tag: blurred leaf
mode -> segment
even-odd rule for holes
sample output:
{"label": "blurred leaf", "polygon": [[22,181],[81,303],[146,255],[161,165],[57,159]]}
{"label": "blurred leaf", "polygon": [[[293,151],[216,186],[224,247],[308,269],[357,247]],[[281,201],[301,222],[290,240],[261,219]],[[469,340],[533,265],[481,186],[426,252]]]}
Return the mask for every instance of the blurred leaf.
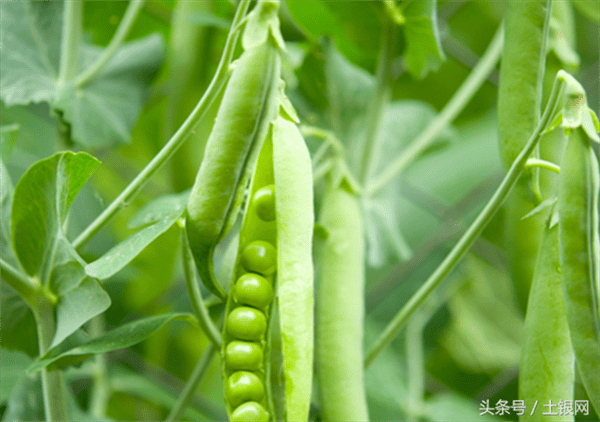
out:
{"label": "blurred leaf", "polygon": [[570,0],[578,11],[595,23],[600,23],[600,9],[598,6],[597,2],[588,0]]}
{"label": "blurred leaf", "polygon": [[570,2],[565,1],[561,1],[552,4],[552,14],[550,22],[550,31],[548,37],[548,48],[555,53],[558,58],[565,66],[568,66],[575,71],[580,65],[580,58],[576,50],[576,36],[575,25],[572,6]]}
{"label": "blurred leaf", "polygon": [[384,13],[383,7],[375,2],[349,2],[315,1],[308,2],[298,1],[291,1],[286,4],[292,16],[298,25],[304,30],[306,34],[315,44],[320,36],[331,36],[334,40],[340,51],[349,61],[366,69],[374,69],[378,50],[381,43],[381,24]]}
{"label": "blurred leaf", "polygon": [[128,224],[128,228],[132,229],[142,227],[156,222],[167,217],[169,217],[179,213],[186,207],[190,191],[189,189],[181,193],[164,195],[154,199],[142,207],[131,219]]}
{"label": "blurred leaf", "polygon": [[454,393],[440,393],[428,399],[424,416],[425,420],[434,422],[441,421],[499,421],[504,419],[487,414],[481,416],[478,403]]}
{"label": "blurred leaf", "polygon": [[3,4],[2,46],[3,54],[0,76],[0,82],[2,86],[1,98],[7,106],[18,104],[27,104],[31,102],[50,102],[53,98],[58,70],[62,16],[62,3],[56,2],[44,2],[20,1]]}
{"label": "blurred leaf", "polygon": [[2,159],[9,157],[15,144],[20,128],[20,124],[11,124],[7,125],[0,125],[0,135],[1,155]]}
{"label": "blurred leaf", "polygon": [[[60,111],[65,119],[70,123],[72,139],[87,147],[115,146],[119,144],[129,143],[131,139],[131,132],[137,120],[145,100],[147,88],[162,61],[164,42],[160,35],[155,34],[124,44],[109,61],[100,73],[82,88],[78,88],[72,83],[57,88],[53,103],[54,110]],[[86,69],[102,52],[102,48],[82,45],[80,54],[82,61],[81,68]]]}
{"label": "blurred leaf", "polygon": [[[43,102],[49,103],[70,125],[73,139],[84,146],[103,146],[129,142],[131,131],[141,109],[148,84],[161,63],[164,49],[162,37],[156,34],[123,45],[95,78],[84,86],[76,88],[72,81],[59,87],[57,77],[61,36],[62,6],[60,2],[48,3],[28,1],[9,3],[3,10],[5,23],[2,27],[3,43],[3,56],[1,78],[3,88],[1,97],[7,106]],[[102,49],[81,42],[79,54],[79,71],[86,69],[101,55]]]}
{"label": "blurred leaf", "polygon": [[[1,159],[0,162],[0,227],[0,239],[10,239],[10,217],[14,187],[12,181],[4,163]],[[4,241],[0,250],[0,257],[13,266],[17,266],[17,260],[10,242]]]}
{"label": "blurred leaf", "polygon": [[187,16],[188,21],[199,26],[211,26],[222,29],[228,30],[232,23],[228,20],[218,16],[213,13],[206,11],[198,11],[191,14]]}
{"label": "blurred leaf", "polygon": [[1,287],[2,328],[0,331],[2,348],[21,351],[32,357],[38,356],[38,349],[37,328],[35,319],[31,310],[21,297],[9,287],[6,283],[2,282]]}
{"label": "blurred leaf", "polygon": [[45,420],[44,405],[41,382],[39,377],[31,378],[27,376],[22,376],[16,383],[8,400],[6,409],[1,420],[10,421],[41,421]]}
{"label": "blurred leaf", "polygon": [[14,388],[23,376],[26,368],[31,364],[32,359],[25,354],[19,351],[12,351],[2,348],[0,351],[0,360],[2,364],[2,378],[0,386],[0,402],[4,403],[11,395]]}
{"label": "blurred leaf", "polygon": [[37,359],[26,371],[30,374],[34,373],[52,364],[54,369],[79,363],[95,354],[104,353],[115,350],[132,346],[142,341],[170,321],[186,321],[193,324],[197,322],[192,314],[175,314],[171,313],[137,320],[111,330],[97,337],[75,346],[69,350],[61,353],[57,356],[53,356],[53,348],[49,349],[41,359]]}
{"label": "blurred leaf", "polygon": [[88,275],[102,280],[110,277],[119,271],[144,250],[148,245],[172,226],[183,214],[183,208],[175,213],[160,220],[156,223],[139,231],[118,244],[96,261],[86,265],[85,270]]}
{"label": "blurred leaf", "polygon": [[409,1],[403,12],[406,22],[403,26],[407,43],[404,59],[405,65],[409,72],[415,77],[423,79],[430,72],[438,70],[442,62],[445,61],[445,55],[442,49],[440,35],[437,20],[437,0],[426,0],[422,1]]}
{"label": "blurred leaf", "polygon": [[[500,271],[490,264],[472,255],[467,255],[458,276],[465,285],[447,302],[451,317],[451,322],[442,338],[441,342],[461,367],[472,372],[492,373],[518,364],[524,322],[517,303],[513,285],[507,274]],[[502,315],[502,320],[498,320],[498,315]]]}

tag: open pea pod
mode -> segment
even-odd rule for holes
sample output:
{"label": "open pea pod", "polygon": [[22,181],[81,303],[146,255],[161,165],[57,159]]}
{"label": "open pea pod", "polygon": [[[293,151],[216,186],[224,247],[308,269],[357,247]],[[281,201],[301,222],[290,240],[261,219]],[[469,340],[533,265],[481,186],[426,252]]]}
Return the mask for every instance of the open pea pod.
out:
{"label": "open pea pod", "polygon": [[227,303],[222,352],[226,403],[231,420],[274,420],[307,421],[310,403],[312,382],[313,327],[313,290],[312,237],[314,221],[312,181],[312,170],[309,153],[295,123],[280,115],[272,124],[269,134],[261,149],[252,181],[241,230],[236,264],[233,271],[232,283]]}
{"label": "open pea pod", "polygon": [[248,17],[246,32],[254,33],[263,25],[266,31],[260,42],[244,43],[244,51],[236,63],[224,93],[205,151],[204,156],[188,201],[186,228],[191,249],[202,281],[211,292],[225,300],[226,294],[214,276],[213,259],[215,247],[230,230],[238,214],[244,192],[263,140],[277,112],[277,101],[280,72],[279,37],[271,35],[279,29],[269,29],[270,19],[263,19],[263,14],[270,18],[276,5],[272,2],[262,1]]}
{"label": "open pea pod", "polygon": [[570,336],[577,364],[584,386],[597,414],[600,414],[600,353],[598,303],[598,266],[600,259],[598,255],[598,181],[599,177],[597,159],[591,148],[590,139],[584,128],[580,125],[571,132],[561,163],[558,198],[560,259],[563,290]]}

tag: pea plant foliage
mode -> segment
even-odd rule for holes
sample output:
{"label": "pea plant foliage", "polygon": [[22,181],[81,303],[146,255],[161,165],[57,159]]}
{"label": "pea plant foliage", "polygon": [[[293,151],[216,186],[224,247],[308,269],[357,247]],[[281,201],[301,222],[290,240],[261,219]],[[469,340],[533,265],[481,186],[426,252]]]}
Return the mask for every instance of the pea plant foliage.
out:
{"label": "pea plant foliage", "polygon": [[0,1],[0,193],[1,359],[0,416],[2,420],[86,421],[133,420],[265,422],[406,420],[435,421],[592,421],[600,419],[600,205],[598,64],[600,11],[595,2],[575,0],[443,1],[200,0],[60,1]]}

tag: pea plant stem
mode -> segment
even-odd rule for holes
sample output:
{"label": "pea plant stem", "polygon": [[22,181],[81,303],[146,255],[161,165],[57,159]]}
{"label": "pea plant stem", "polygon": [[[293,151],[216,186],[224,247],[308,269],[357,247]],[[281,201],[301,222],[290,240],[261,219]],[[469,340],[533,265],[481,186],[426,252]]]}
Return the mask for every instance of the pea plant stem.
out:
{"label": "pea plant stem", "polygon": [[376,193],[399,174],[432,143],[447,125],[455,119],[478,90],[494,69],[501,55],[503,43],[503,25],[501,24],[483,56],[469,75],[444,108],[426,129],[404,150],[402,154],[398,157],[366,186],[367,194],[372,195]]}
{"label": "pea plant stem", "polygon": [[[113,37],[102,53],[94,63],[80,75],[76,78],[75,83],[78,88],[82,87],[92,80],[104,67],[117,50],[129,32],[144,4],[144,0],[131,0],[119,25]],[[76,0],[67,2],[66,4],[73,3],[79,3],[80,1]]]}
{"label": "pea plant stem", "polygon": [[64,2],[63,21],[60,58],[59,67],[58,83],[59,85],[71,80],[76,76],[77,70],[78,52],[79,44],[82,28],[82,22],[83,0],[76,0]]}
{"label": "pea plant stem", "polygon": [[384,36],[382,45],[378,61],[376,77],[376,89],[370,105],[367,120],[366,137],[364,143],[359,179],[363,185],[367,183],[373,173],[380,146],[380,128],[386,106],[391,96],[390,78],[389,73],[390,59],[394,52],[396,32],[397,26],[390,21],[386,21],[383,32]]}
{"label": "pea plant stem", "polygon": [[143,186],[161,167],[193,132],[221,91],[229,75],[229,66],[232,60],[239,32],[239,25],[246,14],[250,0],[242,0],[239,5],[226,41],[225,47],[215,74],[209,86],[192,112],[180,127],[159,152],[122,192],[113,201],[73,242],[73,246],[77,249],[85,244],[121,209],[126,206],[129,202],[140,190]]}
{"label": "pea plant stem", "polygon": [[[93,376],[93,383],[90,400],[90,411],[93,416],[98,419],[101,419],[105,417],[107,407],[110,394],[110,384],[107,377],[107,367],[106,354],[100,353],[94,356],[95,365]],[[95,337],[99,336],[105,332],[104,319],[103,315],[101,314],[92,319],[90,323],[90,334]]]}
{"label": "pea plant stem", "polygon": [[166,422],[178,421],[182,419],[181,417],[189,403],[196,389],[206,372],[218,348],[218,346],[211,341],[206,348],[200,358],[176,403],[167,417]]}
{"label": "pea plant stem", "polygon": [[3,259],[0,259],[0,267],[2,279],[16,291],[30,306],[34,305],[34,301],[40,290],[40,286],[35,284],[25,275],[13,267]]}
{"label": "pea plant stem", "polygon": [[[65,397],[65,385],[62,372],[61,370],[49,370],[45,367],[41,372],[42,387],[45,416],[46,421],[66,421],[68,418]],[[39,349],[40,355],[43,355],[51,344],[55,330],[55,325],[54,308],[41,294],[38,298],[37,306],[33,308],[37,326]]]}
{"label": "pea plant stem", "polygon": [[196,269],[194,261],[188,242],[185,227],[182,226],[180,232],[182,251],[183,266],[186,284],[191,303],[197,318],[199,324],[209,339],[216,345],[220,347],[222,343],[222,337],[213,322],[204,303],[196,277]]}
{"label": "pea plant stem", "polygon": [[560,167],[557,165],[551,162],[545,160],[533,158],[531,158],[527,160],[526,164],[526,168],[537,168],[546,169],[552,171],[556,173],[560,173]]}
{"label": "pea plant stem", "polygon": [[373,361],[392,341],[413,314],[434,291],[462,258],[498,210],[508,196],[520,176],[524,170],[528,159],[551,120],[558,105],[565,83],[557,77],[545,110],[542,117],[523,150],[515,160],[498,188],[488,203],[450,252],[433,273],[400,310],[380,335],[367,355],[364,366],[369,366]]}

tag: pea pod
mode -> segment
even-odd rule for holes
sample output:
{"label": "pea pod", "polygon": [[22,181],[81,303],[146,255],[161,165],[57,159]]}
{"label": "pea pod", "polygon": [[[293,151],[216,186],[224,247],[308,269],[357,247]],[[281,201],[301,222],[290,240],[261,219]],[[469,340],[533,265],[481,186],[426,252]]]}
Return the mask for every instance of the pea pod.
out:
{"label": "pea pod", "polygon": [[[550,1],[546,0],[538,0],[524,1],[512,0],[507,3],[505,19],[505,38],[501,66],[498,94],[498,127],[500,154],[504,167],[508,169],[526,144],[540,117],[542,88],[545,66],[545,37],[548,31]],[[522,307],[526,306],[528,293],[531,283],[543,227],[538,219],[520,219],[535,207],[530,187],[531,173],[527,172],[521,178],[515,194],[507,200],[505,221],[506,225],[505,243],[508,249],[511,271]]]}
{"label": "pea pod", "polygon": [[366,397],[363,378],[363,336],[365,257],[362,213],[357,198],[340,187],[330,187],[323,199],[323,205],[319,219],[320,223],[328,232],[327,238],[319,251],[318,279],[316,305],[316,372],[319,383],[320,400],[323,419],[329,421],[367,421],[369,417],[366,402]]}
{"label": "pea pod", "polygon": [[268,37],[264,42],[246,50],[238,60],[227,86],[212,130],[208,140],[203,160],[189,198],[186,222],[186,227],[192,252],[202,281],[211,292],[225,300],[226,295],[222,287],[217,283],[213,268],[213,256],[216,245],[228,232],[237,213],[247,177],[246,168],[253,168],[257,153],[276,112],[276,103],[280,69],[280,60],[276,45]]}
{"label": "pea pod", "polygon": [[[525,336],[521,353],[519,373],[519,399],[524,400],[527,409],[533,409],[536,402],[543,403],[557,403],[561,400],[574,400],[574,355],[568,328],[562,289],[559,255],[559,230],[557,226],[551,228],[546,225],[539,251],[529,298],[525,322]],[[520,418],[521,421],[559,421],[566,422],[574,420],[574,416],[543,416],[541,408],[533,415],[526,411]]]}
{"label": "pea pod", "polygon": [[[280,116],[273,122],[268,138],[263,144],[256,166],[240,234],[239,248],[226,310],[227,315],[223,336],[223,373],[227,386],[225,396],[231,420],[244,420],[241,415],[256,415],[257,420],[276,420],[307,421],[311,395],[313,327],[313,275],[311,250],[314,219],[312,200],[312,171],[309,153],[294,122]],[[281,332],[283,368],[270,368],[269,336]],[[279,414],[269,387],[284,389],[284,414]],[[255,376],[251,394],[241,387],[238,379],[243,379],[240,367]],[[284,373],[284,385],[271,385],[270,372],[280,370]],[[277,296],[279,326],[277,331],[273,326],[273,296]],[[265,388],[265,396],[259,394],[260,388]],[[264,359],[259,365],[256,361],[258,357]]]}
{"label": "pea pod", "polygon": [[591,148],[590,140],[583,127],[577,127],[570,135],[561,163],[558,194],[560,259],[563,289],[570,335],[581,379],[596,413],[600,415],[600,351],[598,310],[597,271],[599,260],[597,245],[598,217],[597,213],[598,183],[598,165],[597,160]]}

